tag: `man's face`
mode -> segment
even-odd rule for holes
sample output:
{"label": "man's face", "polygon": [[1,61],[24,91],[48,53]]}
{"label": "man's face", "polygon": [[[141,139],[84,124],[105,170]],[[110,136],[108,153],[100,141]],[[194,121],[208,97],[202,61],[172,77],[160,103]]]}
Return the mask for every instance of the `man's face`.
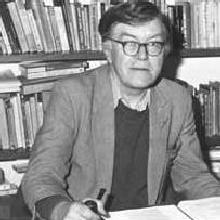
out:
{"label": "man's face", "polygon": [[[136,56],[129,56],[124,54],[122,44],[113,41],[109,41],[110,47],[108,59],[112,65],[114,71],[118,77],[120,82],[122,91],[126,93],[135,93],[144,90],[153,84],[157,79],[161,71],[163,63],[164,57],[164,47],[158,56],[150,56],[146,51],[145,47],[141,46]],[[159,19],[154,19],[154,20],[136,25],[132,25],[121,23],[115,24],[112,30],[111,38],[120,41],[134,41],[139,43],[160,42],[165,42],[165,31],[164,27],[162,23]]]}

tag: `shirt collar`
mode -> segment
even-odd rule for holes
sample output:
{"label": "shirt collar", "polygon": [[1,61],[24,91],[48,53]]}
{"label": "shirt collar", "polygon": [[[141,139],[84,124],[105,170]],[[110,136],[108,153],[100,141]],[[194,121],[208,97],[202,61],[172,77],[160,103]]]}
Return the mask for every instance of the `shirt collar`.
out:
{"label": "shirt collar", "polygon": [[110,75],[112,86],[113,97],[114,107],[115,108],[118,106],[119,102],[119,100],[121,100],[125,106],[131,109],[139,111],[144,111],[149,104],[150,102],[150,89],[147,90],[134,100],[129,99],[128,97],[123,94],[122,93],[120,89],[120,82],[118,78],[114,72],[112,71],[110,71]]}

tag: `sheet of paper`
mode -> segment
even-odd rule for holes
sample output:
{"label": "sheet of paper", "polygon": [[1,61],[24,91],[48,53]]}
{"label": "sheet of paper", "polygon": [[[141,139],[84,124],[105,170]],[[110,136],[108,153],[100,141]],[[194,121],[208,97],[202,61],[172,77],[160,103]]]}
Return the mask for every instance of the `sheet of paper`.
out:
{"label": "sheet of paper", "polygon": [[213,198],[209,198],[196,200],[183,201],[179,202],[178,206],[179,208],[180,209],[189,215],[192,219],[199,220],[220,220],[220,197],[211,197]]}
{"label": "sheet of paper", "polygon": [[185,215],[179,211],[175,205],[168,205],[164,206],[157,206],[149,207],[141,209],[129,210],[124,211],[110,212],[110,215],[111,217],[107,219],[109,220],[178,220],[189,220],[189,218]]}

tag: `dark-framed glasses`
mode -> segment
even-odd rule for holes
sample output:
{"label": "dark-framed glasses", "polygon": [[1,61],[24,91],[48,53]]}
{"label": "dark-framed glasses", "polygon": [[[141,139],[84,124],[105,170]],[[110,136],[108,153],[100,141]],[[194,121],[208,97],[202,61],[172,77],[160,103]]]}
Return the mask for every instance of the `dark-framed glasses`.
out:
{"label": "dark-framed glasses", "polygon": [[110,37],[108,37],[108,39],[114,42],[121,44],[123,47],[124,54],[128,56],[136,56],[138,53],[141,46],[145,47],[146,51],[146,52],[148,55],[149,56],[157,56],[161,54],[162,50],[163,49],[165,44],[164,42],[154,41],[146,43],[140,43],[133,41],[121,41],[114,39]]}

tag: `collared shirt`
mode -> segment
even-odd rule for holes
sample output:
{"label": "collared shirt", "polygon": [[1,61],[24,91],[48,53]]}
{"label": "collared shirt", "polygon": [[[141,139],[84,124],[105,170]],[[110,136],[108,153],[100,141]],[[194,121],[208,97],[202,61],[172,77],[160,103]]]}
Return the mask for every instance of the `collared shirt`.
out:
{"label": "collared shirt", "polygon": [[131,109],[139,111],[144,111],[149,104],[150,102],[150,89],[149,89],[144,92],[136,99],[129,99],[129,97],[122,93],[120,89],[120,84],[119,80],[113,71],[111,71],[110,74],[112,86],[113,98],[114,104],[114,108],[116,108],[118,106],[119,102],[121,99],[125,106]]}

